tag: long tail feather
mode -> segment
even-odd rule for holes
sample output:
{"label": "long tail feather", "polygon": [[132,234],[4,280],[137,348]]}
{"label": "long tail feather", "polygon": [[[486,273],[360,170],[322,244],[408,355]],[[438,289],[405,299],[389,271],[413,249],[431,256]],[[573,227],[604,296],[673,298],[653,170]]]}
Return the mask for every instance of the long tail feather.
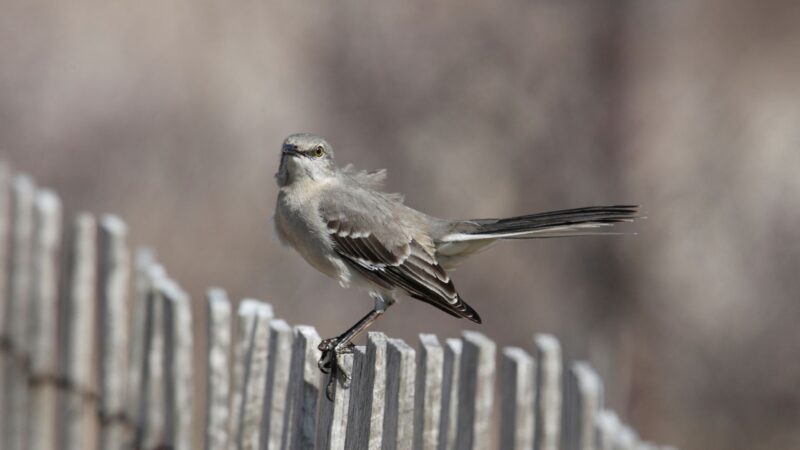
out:
{"label": "long tail feather", "polygon": [[444,237],[443,242],[457,242],[492,239],[520,239],[571,236],[593,234],[609,234],[604,228],[622,222],[630,222],[637,218],[637,205],[613,205],[611,206],[595,206],[532,214],[500,219],[479,219],[464,222],[471,224],[469,228],[463,227],[459,230]]}

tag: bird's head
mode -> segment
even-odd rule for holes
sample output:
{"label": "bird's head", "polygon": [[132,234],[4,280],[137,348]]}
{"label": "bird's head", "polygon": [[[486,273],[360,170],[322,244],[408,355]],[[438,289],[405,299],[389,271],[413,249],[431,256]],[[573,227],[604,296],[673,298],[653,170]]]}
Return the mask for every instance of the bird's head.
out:
{"label": "bird's head", "polygon": [[332,147],[321,137],[308,133],[299,133],[288,136],[284,141],[281,148],[281,157],[278,171],[275,176],[279,186],[283,187],[304,179],[320,181],[335,175],[335,166]]}

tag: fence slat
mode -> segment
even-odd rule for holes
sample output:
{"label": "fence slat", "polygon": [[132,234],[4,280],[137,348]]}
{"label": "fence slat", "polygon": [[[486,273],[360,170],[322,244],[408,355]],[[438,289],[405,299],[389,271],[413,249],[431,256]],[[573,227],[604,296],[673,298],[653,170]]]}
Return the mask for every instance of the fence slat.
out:
{"label": "fence slat", "polygon": [[254,305],[245,300],[240,302],[236,317],[234,350],[231,374],[231,409],[229,431],[231,438],[231,448],[238,448],[241,444],[241,428],[246,387],[251,346],[253,342],[253,336],[257,319],[255,313]]}
{"label": "fence slat", "polygon": [[[344,386],[345,381],[342,377],[338,377],[334,386],[334,401],[330,403],[325,396],[321,401],[318,425],[317,440],[316,450],[345,450],[347,426],[348,426],[348,415],[351,396],[353,389],[349,387]],[[353,367],[353,354],[345,354],[341,356],[340,363],[344,371],[348,373],[352,373]]]}
{"label": "fence slat", "polygon": [[529,450],[533,448],[535,419],[534,414],[535,386],[535,364],[533,358],[523,349],[516,347],[508,347],[503,349],[502,354],[500,385],[501,396],[499,449],[522,449]]}
{"label": "fence slat", "polygon": [[535,450],[558,450],[560,444],[562,400],[562,362],[560,345],[556,338],[551,335],[539,334],[534,337],[536,352],[537,369],[536,378],[536,401]]}
{"label": "fence slat", "polygon": [[456,440],[457,424],[459,412],[459,385],[460,369],[462,353],[462,341],[458,339],[447,339],[445,343],[445,347],[443,367],[442,401],[439,437],[439,449],[444,450],[451,450],[455,448]]}
{"label": "fence slat", "polygon": [[291,363],[291,355],[293,344],[293,330],[284,320],[276,319],[269,322],[269,328],[270,332],[266,388],[264,404],[264,412],[262,422],[262,431],[259,447],[265,450],[275,450],[281,448],[288,423],[286,419],[286,411]]}
{"label": "fence slat", "polygon": [[231,305],[226,293],[220,289],[210,289],[207,296],[208,307],[207,328],[208,343],[207,360],[207,399],[205,427],[205,448],[209,450],[224,450],[228,448],[229,440],[228,430],[230,377],[229,372],[231,345]]}
{"label": "fence slat", "polygon": [[386,360],[386,402],[383,431],[384,432],[382,450],[411,450],[413,446],[414,429],[415,387],[416,367],[415,350],[399,339],[389,339]]}
{"label": "fence slat", "polygon": [[149,331],[148,326],[148,300],[152,286],[152,280],[165,275],[162,267],[156,264],[154,253],[148,249],[137,249],[135,259],[134,285],[131,309],[131,323],[128,356],[129,354],[127,401],[127,416],[134,420],[134,447],[141,442],[141,437],[144,409],[144,402],[142,392],[144,392],[145,365],[145,347]]}
{"label": "fence slat", "polygon": [[145,360],[144,365],[142,391],[143,395],[141,427],[141,436],[138,443],[137,448],[153,448],[161,443],[164,438],[165,405],[163,401],[164,395],[164,338],[164,302],[158,286],[163,282],[162,278],[166,276],[155,268],[151,274],[153,276],[151,288],[147,300],[147,310],[146,339],[143,356]]}
{"label": "fence slat", "polygon": [[165,280],[160,289],[164,305],[164,364],[166,388],[164,393],[166,415],[165,420],[165,434],[164,445],[175,450],[190,450],[192,446],[193,366],[192,322],[189,296],[171,280]]}
{"label": "fence slat", "polygon": [[30,371],[29,378],[30,400],[30,418],[27,422],[27,441],[29,448],[48,450],[56,447],[56,421],[58,360],[57,343],[58,281],[58,255],[61,238],[61,203],[56,194],[48,190],[42,190],[37,194],[34,209],[34,232],[32,262],[32,280],[29,316],[28,340],[30,347]]}
{"label": "fence slat", "polygon": [[382,443],[385,400],[386,354],[387,338],[383,333],[369,332],[366,346],[363,350],[357,347],[354,354],[353,373],[353,386],[355,390],[351,396],[346,445],[347,449],[379,449]]}
{"label": "fence slat", "polygon": [[315,329],[309,326],[300,325],[295,327],[290,376],[290,395],[287,400],[290,405],[287,409],[290,419],[284,448],[291,449],[305,449],[312,448],[316,440],[316,429],[317,407],[320,390],[321,378],[317,363],[320,357],[318,347],[320,343],[320,338]]}
{"label": "fence slat", "polygon": [[105,449],[121,449],[130,439],[130,424],[126,414],[126,404],[128,340],[128,297],[131,265],[130,254],[127,245],[127,227],[118,217],[109,215],[101,218],[99,228],[98,262],[99,266],[97,300],[98,357],[98,381],[100,400],[100,413],[101,421],[99,447]]}
{"label": "fence slat", "polygon": [[628,426],[623,424],[617,434],[614,449],[617,450],[635,450],[638,444],[638,438],[635,432]]}
{"label": "fence slat", "polygon": [[27,447],[25,440],[28,411],[27,349],[24,347],[27,333],[32,267],[33,210],[36,188],[32,179],[24,175],[18,175],[12,181],[12,224],[11,259],[3,331],[5,335],[4,345],[6,356],[4,383],[5,418],[1,436],[6,450],[21,450]]}
{"label": "fence slat", "polygon": [[94,351],[94,336],[97,262],[96,257],[96,242],[97,238],[96,221],[92,215],[83,213],[77,216],[72,226],[68,252],[67,273],[63,310],[61,374],[69,389],[62,393],[60,420],[59,442],[64,450],[92,450],[96,447],[95,436],[97,431],[96,412],[96,390],[93,371]]}
{"label": "fence slat", "polygon": [[571,365],[566,378],[564,401],[564,450],[595,450],[595,424],[597,415],[602,405],[602,386],[598,376],[586,362],[576,362]]}
{"label": "fence slat", "polygon": [[234,386],[232,394],[231,434],[233,441],[232,447],[238,449],[258,449],[262,420],[264,396],[266,381],[270,331],[269,326],[273,315],[272,306],[257,300],[245,299],[240,304],[237,317],[238,324],[237,347],[234,364]]}
{"label": "fence slat", "polygon": [[614,450],[616,441],[621,425],[618,417],[613,411],[603,410],[598,413],[596,420],[596,440],[597,450]]}
{"label": "fence slat", "polygon": [[415,395],[414,442],[414,450],[435,450],[438,444],[442,399],[442,384],[444,352],[436,336],[431,334],[420,334],[417,355],[417,367]]}
{"label": "fence slat", "polygon": [[494,396],[494,381],[496,369],[495,359],[496,347],[495,343],[479,332],[465,331],[462,340],[463,344],[459,380],[459,411],[456,449],[488,449],[491,441],[491,418]]}

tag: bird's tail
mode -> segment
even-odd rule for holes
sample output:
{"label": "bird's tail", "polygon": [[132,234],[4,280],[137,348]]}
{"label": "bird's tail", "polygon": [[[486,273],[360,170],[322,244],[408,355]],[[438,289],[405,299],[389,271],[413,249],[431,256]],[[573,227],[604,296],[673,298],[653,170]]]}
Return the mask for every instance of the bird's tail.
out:
{"label": "bird's tail", "polygon": [[639,217],[637,213],[638,206],[632,205],[614,205],[612,206],[595,206],[539,213],[500,219],[475,219],[461,222],[452,232],[442,238],[442,242],[461,242],[474,240],[495,239],[523,239],[597,234],[610,234],[604,229],[616,223],[623,222],[630,222]]}

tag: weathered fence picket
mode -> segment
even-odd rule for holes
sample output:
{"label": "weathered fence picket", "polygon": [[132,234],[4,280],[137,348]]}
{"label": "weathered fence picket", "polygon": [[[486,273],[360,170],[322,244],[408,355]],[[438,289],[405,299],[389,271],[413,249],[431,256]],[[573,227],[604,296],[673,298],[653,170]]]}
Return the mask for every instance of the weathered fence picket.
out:
{"label": "weathered fence picket", "polygon": [[273,312],[270,305],[251,299],[245,299],[240,303],[237,316],[237,333],[236,352],[233,365],[233,378],[230,434],[232,441],[230,448],[237,449],[258,449],[263,411],[264,396],[267,380],[267,363],[269,346],[270,328]]}
{"label": "weathered fence picket", "polygon": [[440,405],[442,405],[442,396],[444,351],[435,335],[422,333],[419,337],[419,345],[417,353],[417,367],[415,397],[414,426],[414,450],[434,450],[438,447],[440,420]]}
{"label": "weathered fence picket", "polygon": [[523,349],[516,347],[506,347],[502,352],[500,392],[501,401],[500,412],[499,448],[512,450],[533,449],[535,382],[535,364],[533,358]]}
{"label": "weathered fence picket", "polygon": [[267,378],[262,425],[263,434],[260,439],[260,448],[264,450],[276,450],[281,448],[288,423],[286,419],[287,412],[289,380],[291,365],[291,354],[293,346],[293,330],[285,321],[279,319],[271,321],[269,326],[270,330]]}
{"label": "weathered fence picket", "polygon": [[228,448],[229,438],[228,427],[230,391],[230,376],[229,371],[231,348],[231,305],[226,293],[220,289],[210,289],[207,295],[207,333],[208,339],[207,362],[207,382],[206,386],[207,400],[205,427],[205,446],[207,450],[224,450]]}
{"label": "weathered fence picket", "polygon": [[99,227],[98,256],[97,329],[99,334],[98,343],[98,388],[101,421],[99,443],[99,448],[119,448],[131,440],[131,425],[126,413],[126,394],[128,369],[127,362],[129,345],[128,340],[128,298],[131,267],[130,254],[127,245],[127,226],[116,216],[106,216],[100,219]]}
{"label": "weathered fence picket", "polygon": [[[468,331],[459,339],[440,340],[431,334],[420,335],[416,348],[378,332],[367,333],[366,344],[338,357],[344,374],[333,382],[334,401],[328,401],[318,366],[320,338],[315,329],[274,319],[272,306],[250,298],[241,301],[236,312],[224,289],[209,289],[206,298],[207,353],[197,353],[193,331],[203,326],[193,316],[190,298],[156,261],[153,251],[138,251],[133,275],[126,225],[118,217],[79,214],[72,223],[60,259],[62,211],[57,194],[37,187],[28,176],[14,176],[0,163],[0,262],[0,277],[0,450],[55,449],[207,449],[288,450],[293,449],[448,450],[452,449],[619,450],[675,450],[644,441],[614,413],[603,408],[603,387],[600,378],[586,362],[564,364],[558,339],[550,335],[535,335],[531,348],[500,347],[481,333]],[[205,385],[205,409],[197,408],[196,392]],[[203,370],[196,374],[194,356],[200,354]],[[495,388],[499,396],[495,411]]]}
{"label": "weathered fence picket", "polygon": [[20,450],[27,447],[25,425],[29,416],[27,372],[28,357],[25,346],[27,330],[31,285],[33,232],[34,224],[34,202],[36,194],[36,187],[32,179],[23,175],[14,177],[11,185],[12,201],[12,217],[11,254],[8,291],[3,319],[4,346],[6,354],[4,368],[4,416],[1,438],[7,450]]}
{"label": "weathered fence picket", "polygon": [[439,450],[452,450],[456,448],[456,439],[458,415],[460,409],[459,404],[459,383],[461,359],[462,355],[462,341],[457,339],[450,338],[446,340],[445,347],[443,369],[442,398],[441,415],[439,437]]}
{"label": "weathered fence picket", "polygon": [[415,396],[415,386],[416,368],[415,351],[403,341],[398,339],[389,339],[387,352],[385,408],[384,417],[382,450],[411,450],[413,446],[413,435]]}
{"label": "weathered fence picket", "polygon": [[283,448],[292,449],[302,449],[313,448],[316,438],[316,427],[317,409],[320,392],[321,378],[317,364],[320,354],[318,349],[321,339],[313,327],[300,325],[295,327],[289,383],[286,414],[289,421],[287,431],[284,437],[285,444]]}
{"label": "weathered fence picket", "polygon": [[539,333],[534,339],[536,350],[537,369],[536,374],[536,398],[535,450],[558,450],[560,442],[562,405],[562,361],[560,345],[554,336]]}
{"label": "weathered fence picket", "polygon": [[28,384],[30,392],[30,414],[31,420],[27,421],[27,442],[29,447],[44,450],[56,448],[56,418],[58,355],[57,351],[58,275],[58,262],[61,233],[61,202],[52,191],[42,190],[37,194],[34,206],[34,230],[32,252],[32,281],[27,335],[29,362]]}
{"label": "weathered fence picket", "polygon": [[165,416],[164,420],[165,432],[164,442],[167,447],[177,450],[190,450],[192,446],[192,418],[193,396],[192,357],[193,351],[191,310],[189,296],[172,280],[165,279],[159,287],[161,292],[159,298],[163,301],[164,349],[164,363],[165,389],[164,393],[165,409]]}
{"label": "weathered fence picket", "polygon": [[97,230],[95,218],[89,214],[84,213],[77,216],[72,226],[69,242],[65,293],[61,315],[63,319],[61,342],[61,377],[66,386],[71,387],[61,391],[60,429],[58,435],[58,440],[64,450],[93,450],[96,446],[95,435],[97,431],[96,410],[96,391],[92,369],[95,341],[94,337],[97,262],[96,255],[96,240]]}

